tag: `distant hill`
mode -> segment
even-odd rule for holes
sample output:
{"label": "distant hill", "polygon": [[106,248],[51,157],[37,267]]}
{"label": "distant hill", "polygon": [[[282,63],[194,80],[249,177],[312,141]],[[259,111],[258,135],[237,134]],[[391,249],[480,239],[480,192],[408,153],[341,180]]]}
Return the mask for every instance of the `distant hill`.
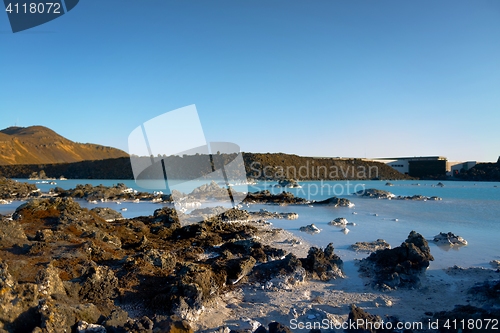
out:
{"label": "distant hill", "polygon": [[[413,179],[407,175],[404,175],[383,163],[353,159],[346,160],[342,159],[305,157],[280,153],[269,154],[242,153],[247,178],[262,180],[277,180],[287,178],[291,178],[299,180],[340,180],[344,179],[355,180],[384,179]],[[27,178],[34,172],[38,173],[43,170],[47,177],[57,178],[63,175],[67,178],[78,179],[134,179],[129,157],[111,159],[60,164],[5,165],[0,165],[0,177],[15,178]],[[177,170],[178,174],[170,174],[173,179],[191,179],[198,167],[193,170],[189,166],[199,166],[203,156],[189,156],[181,157],[176,156],[167,158],[167,164],[180,166],[172,168]],[[236,156],[229,154],[221,154],[226,164]],[[205,174],[211,173],[211,169],[206,169]],[[151,161],[148,157],[145,161]]]}
{"label": "distant hill", "polygon": [[0,131],[0,165],[52,164],[80,162],[80,161],[99,160],[128,157],[127,153],[118,149],[94,144],[84,143],[76,143],[61,136],[52,130],[42,126],[31,126],[29,127],[10,127]]}

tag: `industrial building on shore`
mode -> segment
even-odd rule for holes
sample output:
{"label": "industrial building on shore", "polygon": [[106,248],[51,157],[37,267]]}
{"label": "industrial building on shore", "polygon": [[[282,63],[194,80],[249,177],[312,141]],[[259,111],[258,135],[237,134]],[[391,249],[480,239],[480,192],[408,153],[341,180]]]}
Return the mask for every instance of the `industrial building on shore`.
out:
{"label": "industrial building on shore", "polygon": [[446,157],[440,156],[421,156],[419,157],[398,157],[376,158],[369,159],[369,160],[384,163],[403,174],[406,174],[412,177],[421,178],[427,178],[444,179],[448,177],[454,177],[463,172],[468,170],[476,165],[475,161],[449,162]]}

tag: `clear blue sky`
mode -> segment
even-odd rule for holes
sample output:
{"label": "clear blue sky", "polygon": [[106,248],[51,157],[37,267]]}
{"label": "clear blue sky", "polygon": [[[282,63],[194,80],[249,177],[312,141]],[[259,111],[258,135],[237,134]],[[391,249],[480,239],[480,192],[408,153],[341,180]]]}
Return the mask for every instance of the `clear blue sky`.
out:
{"label": "clear blue sky", "polygon": [[313,156],[385,157],[391,156],[441,155],[453,160],[497,161],[500,151],[500,1],[423,0],[413,1],[362,1],[230,0],[226,1],[156,0],[81,0],[77,7],[62,17],[41,26],[15,34],[11,32],[6,13],[0,13],[0,127],[43,125],[74,141],[98,143],[127,150],[128,135],[136,126],[167,111],[195,103],[208,141],[227,141],[239,144],[244,152],[282,152]]}

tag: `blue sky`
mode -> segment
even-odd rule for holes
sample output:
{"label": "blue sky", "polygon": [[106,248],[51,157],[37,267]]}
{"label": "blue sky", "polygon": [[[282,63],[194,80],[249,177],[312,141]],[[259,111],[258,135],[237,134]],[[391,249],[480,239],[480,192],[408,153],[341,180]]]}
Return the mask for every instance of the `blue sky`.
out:
{"label": "blue sky", "polygon": [[196,103],[207,141],[237,142],[244,152],[281,152],[312,156],[372,157],[441,155],[453,160],[497,161],[500,150],[500,1],[399,1],[334,1],[258,0],[252,1],[82,0],[72,11],[53,21],[26,31],[12,34],[6,14],[0,13],[0,127],[43,125],[74,141],[98,143],[127,150],[128,135],[138,125],[165,112]]}

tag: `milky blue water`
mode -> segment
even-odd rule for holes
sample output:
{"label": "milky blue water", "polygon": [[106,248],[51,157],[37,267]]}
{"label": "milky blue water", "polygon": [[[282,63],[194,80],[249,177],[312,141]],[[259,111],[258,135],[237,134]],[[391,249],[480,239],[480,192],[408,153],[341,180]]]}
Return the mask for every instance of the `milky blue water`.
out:
{"label": "milky blue water", "polygon": [[[457,265],[465,267],[476,266],[491,268],[489,262],[494,259],[500,259],[500,183],[488,182],[465,182],[443,181],[444,187],[436,187],[437,181],[393,181],[394,186],[386,186],[384,181],[330,182],[301,182],[302,188],[286,190],[298,196],[311,200],[319,200],[334,196],[346,197],[356,205],[352,208],[339,208],[320,206],[297,206],[253,205],[248,210],[257,210],[261,208],[281,212],[295,212],[299,214],[299,220],[271,220],[274,226],[288,230],[316,246],[324,247],[331,241],[334,245],[337,253],[346,261],[366,257],[364,253],[356,253],[348,249],[349,245],[359,241],[373,241],[379,238],[384,239],[394,247],[400,245],[413,229],[429,240],[440,232],[452,232],[468,240],[468,245],[460,248],[439,247],[430,241],[431,251],[436,260],[431,263],[430,269],[437,269]],[[375,188],[389,191],[397,195],[409,196],[417,194],[442,197],[443,201],[411,201],[371,199],[352,196],[353,192],[364,188]],[[162,204],[152,203],[122,203],[121,205],[111,202],[92,204],[82,201],[81,205],[85,207],[107,206],[116,209],[127,208],[122,214],[126,217],[152,214],[154,210],[160,208]],[[121,182],[137,190],[152,191],[138,188],[132,180],[69,180],[57,181],[57,185],[36,184],[43,193],[56,186],[66,189],[72,188],[81,183],[110,186]],[[339,228],[326,224],[337,217],[344,217],[357,226],[347,226],[351,231],[347,234],[342,233]],[[323,230],[318,234],[310,235],[299,231],[300,226],[312,223]],[[266,189],[276,192],[283,190],[271,186],[277,183],[260,182],[255,186],[249,186],[250,191]],[[8,205],[0,205],[0,213],[5,214],[13,212],[20,202],[15,202]],[[35,181],[19,180],[34,183]]]}

